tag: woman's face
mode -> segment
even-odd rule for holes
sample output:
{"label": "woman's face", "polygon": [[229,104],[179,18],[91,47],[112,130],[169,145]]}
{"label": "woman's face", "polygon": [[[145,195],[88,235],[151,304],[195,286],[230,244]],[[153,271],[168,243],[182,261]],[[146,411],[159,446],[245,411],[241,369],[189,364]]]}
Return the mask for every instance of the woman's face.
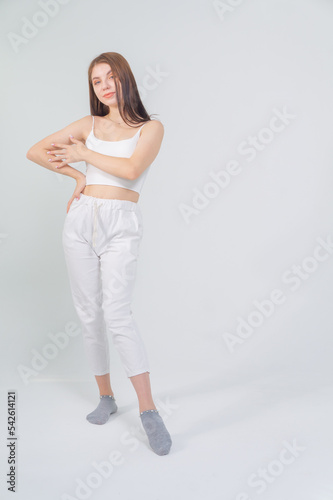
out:
{"label": "woman's face", "polygon": [[[114,78],[110,65],[106,63],[100,63],[95,65],[92,71],[91,78],[94,91],[98,99],[104,104],[108,106],[117,106],[117,99]],[[118,82],[121,90],[121,85],[119,81]]]}

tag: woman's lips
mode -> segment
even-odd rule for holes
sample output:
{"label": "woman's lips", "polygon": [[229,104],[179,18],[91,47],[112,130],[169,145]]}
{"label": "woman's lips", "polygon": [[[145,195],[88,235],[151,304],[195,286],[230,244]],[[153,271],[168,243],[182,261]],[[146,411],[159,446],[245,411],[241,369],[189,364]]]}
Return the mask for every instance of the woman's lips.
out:
{"label": "woman's lips", "polygon": [[109,93],[104,95],[103,97],[112,97],[114,95],[114,91],[113,93]]}

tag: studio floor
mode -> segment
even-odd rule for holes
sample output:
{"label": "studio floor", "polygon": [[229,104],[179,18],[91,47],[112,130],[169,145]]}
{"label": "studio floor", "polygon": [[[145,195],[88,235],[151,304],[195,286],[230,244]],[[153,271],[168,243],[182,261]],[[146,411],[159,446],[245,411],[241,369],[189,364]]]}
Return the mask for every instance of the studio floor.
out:
{"label": "studio floor", "polygon": [[[92,425],[84,417],[99,404],[96,382],[37,380],[18,394],[17,449],[18,459],[16,493],[7,492],[4,477],[7,470],[6,439],[2,432],[1,498],[23,500],[119,499],[124,500],[204,499],[217,500],[329,500],[333,498],[332,453],[332,386],[323,382],[318,376],[305,378],[304,373],[280,373],[262,378],[249,378],[247,383],[227,380],[217,373],[204,376],[199,372],[186,374],[179,380],[153,378],[153,391],[155,403],[172,437],[173,444],[169,455],[159,456],[152,451],[142,428],[134,389],[125,377],[119,377],[115,394],[119,410],[103,425]],[[5,429],[5,417],[2,413],[1,424]],[[7,397],[3,391],[2,400]]]}

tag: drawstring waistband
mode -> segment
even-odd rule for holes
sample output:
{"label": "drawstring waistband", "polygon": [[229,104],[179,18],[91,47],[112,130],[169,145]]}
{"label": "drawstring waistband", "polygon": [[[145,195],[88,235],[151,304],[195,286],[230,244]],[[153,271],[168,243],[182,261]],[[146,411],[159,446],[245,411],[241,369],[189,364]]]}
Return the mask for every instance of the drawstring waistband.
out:
{"label": "drawstring waistband", "polygon": [[98,204],[96,199],[95,201],[94,199],[94,218],[93,227],[92,244],[94,248],[96,245],[97,226],[97,213],[99,206],[103,205],[101,204],[103,203]]}
{"label": "drawstring waistband", "polygon": [[99,214],[99,208],[104,207],[108,210],[117,210],[136,211],[134,212],[140,211],[140,207],[138,206],[137,202],[133,202],[128,200],[101,198],[85,195],[82,192],[79,199],[81,204],[86,204],[89,206],[93,206],[93,220],[92,243],[92,247],[96,248],[97,230]]}
{"label": "drawstring waistband", "polygon": [[138,209],[138,203],[127,200],[119,199],[101,198],[85,195],[82,192],[79,199],[81,204],[86,204],[90,205],[98,203],[107,207],[111,209],[120,209],[125,210],[134,211]]}

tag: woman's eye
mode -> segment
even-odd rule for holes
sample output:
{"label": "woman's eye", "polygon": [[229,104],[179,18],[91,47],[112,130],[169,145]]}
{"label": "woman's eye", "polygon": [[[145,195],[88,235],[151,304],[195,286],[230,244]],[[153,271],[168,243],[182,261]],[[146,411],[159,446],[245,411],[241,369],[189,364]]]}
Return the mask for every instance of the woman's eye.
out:
{"label": "woman's eye", "polygon": [[[96,85],[96,84],[101,82],[97,81],[96,81],[94,85]],[[114,76],[112,75],[110,75],[110,78],[114,78]]]}

